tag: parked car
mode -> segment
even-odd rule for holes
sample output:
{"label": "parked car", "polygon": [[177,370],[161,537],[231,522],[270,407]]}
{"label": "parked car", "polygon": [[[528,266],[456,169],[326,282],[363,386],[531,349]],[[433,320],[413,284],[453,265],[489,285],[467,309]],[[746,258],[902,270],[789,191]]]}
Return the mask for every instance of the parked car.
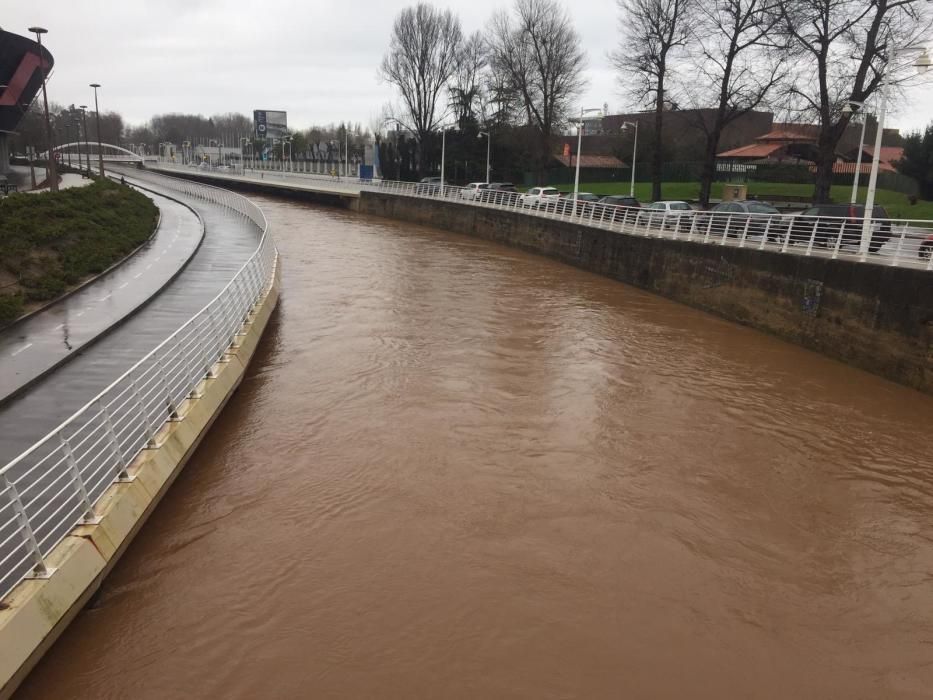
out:
{"label": "parked car", "polygon": [[725,234],[730,237],[760,238],[767,232],[769,241],[781,241],[786,233],[791,219],[783,217],[775,207],[767,203],[753,200],[739,200],[718,203],[709,212],[697,214],[696,231],[703,234],[709,233],[711,237],[721,237]]}
{"label": "parked car", "polygon": [[488,184],[484,182],[474,182],[468,184],[460,190],[460,198],[468,200],[478,200],[481,190],[485,190],[488,186]]}
{"label": "parked car", "polygon": [[[861,241],[864,212],[864,205],[838,204],[823,204],[808,208],[795,217],[790,227],[790,243],[809,245],[811,237],[815,246],[826,247],[835,247],[838,239],[840,247],[859,246]],[[869,243],[869,252],[876,252],[891,238],[891,222],[884,207],[874,207],[871,228],[871,239]]]}
{"label": "parked car", "polygon": [[486,188],[479,191],[479,201],[508,205],[511,204],[520,197],[515,187],[512,183],[505,182],[497,183],[489,183]]}
{"label": "parked car", "polygon": [[437,195],[440,191],[441,177],[426,177],[421,179],[415,188],[415,194],[420,195]]}
{"label": "parked car", "polygon": [[918,250],[918,255],[921,259],[928,260],[933,256],[933,235],[929,235],[925,240],[920,243]]}
{"label": "parked car", "polygon": [[573,214],[574,210],[578,216],[588,216],[592,213],[595,204],[599,201],[600,197],[592,193],[578,192],[575,206],[573,193],[568,193],[553,201],[549,201],[542,205],[546,210],[562,214]]}
{"label": "parked car", "polygon": [[598,200],[600,203],[609,205],[629,207],[642,207],[641,203],[636,198],[625,195],[607,195]]}
{"label": "parked car", "polygon": [[690,227],[693,217],[696,213],[689,203],[681,200],[664,200],[654,202],[640,209],[635,222],[643,226],[661,227],[678,231]]}
{"label": "parked car", "polygon": [[536,207],[545,202],[559,198],[561,193],[556,188],[550,187],[531,187],[524,195],[520,195],[519,200],[520,205],[526,207]]}

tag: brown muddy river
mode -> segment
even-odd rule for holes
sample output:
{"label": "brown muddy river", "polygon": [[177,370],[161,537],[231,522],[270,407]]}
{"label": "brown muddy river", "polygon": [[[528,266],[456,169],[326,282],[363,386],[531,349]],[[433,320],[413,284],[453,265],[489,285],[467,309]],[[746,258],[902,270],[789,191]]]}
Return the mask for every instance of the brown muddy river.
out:
{"label": "brown muddy river", "polygon": [[466,237],[312,206],[258,198],[272,222],[284,263],[283,300],[248,377],[201,447],[106,583],[94,605],[80,615],[23,686],[18,698],[921,698],[933,693],[933,399],[748,329],[556,262]]}

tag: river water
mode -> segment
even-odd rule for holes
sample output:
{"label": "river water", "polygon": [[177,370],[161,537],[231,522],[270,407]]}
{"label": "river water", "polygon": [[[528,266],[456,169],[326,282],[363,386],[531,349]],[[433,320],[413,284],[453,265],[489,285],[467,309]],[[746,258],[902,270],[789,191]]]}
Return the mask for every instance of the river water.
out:
{"label": "river water", "polygon": [[22,686],[20,698],[920,698],[933,694],[933,399],[743,327],[553,261],[454,234],[312,206],[257,198],[271,220],[284,263],[283,297],[247,379],[103,588]]}

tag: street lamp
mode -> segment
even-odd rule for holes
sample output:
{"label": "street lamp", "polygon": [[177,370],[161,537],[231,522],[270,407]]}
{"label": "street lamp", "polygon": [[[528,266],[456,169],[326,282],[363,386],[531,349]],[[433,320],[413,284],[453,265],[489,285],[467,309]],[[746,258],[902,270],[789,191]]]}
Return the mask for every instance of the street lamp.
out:
{"label": "street lamp", "polygon": [[46,84],[46,62],[43,55],[41,38],[48,30],[42,27],[34,26],[27,30],[36,34],[39,50],[45,119],[46,125],[47,145],[48,149],[47,154],[47,163],[46,167],[50,190],[54,192],[58,191],[58,186],[53,149],[53,142],[51,125],[49,115]]}
{"label": "street lamp", "polygon": [[[863,146],[867,121],[867,115],[863,115],[861,132],[857,156],[857,158],[850,204],[855,205],[857,201],[858,182],[859,182]],[[844,106],[842,110],[843,114],[856,114],[860,109],[864,108],[864,103],[859,101],[849,100]]]}
{"label": "street lamp", "polygon": [[445,171],[446,149],[446,132],[448,128],[446,125],[442,125],[441,134],[442,132],[442,151],[441,158],[440,181],[440,191],[442,199],[445,195]]}
{"label": "street lamp", "polygon": [[630,198],[634,198],[635,174],[637,151],[638,121],[633,122],[623,122],[621,126],[623,129],[632,128],[634,129],[634,133],[633,152],[631,166]]}
{"label": "street lamp", "polygon": [[102,86],[100,84],[94,83],[89,85],[94,89],[96,118],[97,132],[97,137],[99,152],[99,165],[100,177],[104,178],[104,168],[102,150],[100,120],[98,98],[98,94],[97,90]]}
{"label": "street lamp", "polygon": [[479,132],[478,138],[485,136],[487,139],[487,148],[486,171],[486,179],[485,181],[488,186],[490,179],[490,165],[491,143],[491,137],[489,132]]}
{"label": "street lamp", "polygon": [[[90,173],[91,168],[90,159],[90,151],[88,143],[87,112],[88,105],[80,105],[79,107],[81,111],[81,120],[83,121],[84,129],[84,138],[85,160],[88,173]],[[79,144],[79,152],[81,147]]]}
{"label": "street lamp", "polygon": [[584,126],[583,118],[586,112],[601,112],[600,108],[588,108],[586,109],[581,109],[580,121],[577,123],[578,137],[578,142],[576,160],[575,181],[573,199],[573,215],[576,216],[579,185],[580,167],[580,159],[582,144],[582,137]]}
{"label": "street lamp", "polygon": [[[864,262],[870,249],[872,226],[872,219],[882,144],[888,92],[888,71],[886,70],[880,87],[881,93],[881,101],[877,121],[877,129],[871,169],[865,207],[860,246],[860,258]],[[913,62],[913,66],[921,73],[925,73],[930,67],[932,63],[928,51],[924,49],[918,58]],[[892,54],[889,65],[893,64],[896,55]]]}

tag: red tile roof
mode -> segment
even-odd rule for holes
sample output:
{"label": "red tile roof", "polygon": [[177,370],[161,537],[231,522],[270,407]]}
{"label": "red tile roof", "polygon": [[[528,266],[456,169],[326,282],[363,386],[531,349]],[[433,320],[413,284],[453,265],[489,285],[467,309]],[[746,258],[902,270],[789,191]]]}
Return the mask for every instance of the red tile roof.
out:
{"label": "red tile roof", "polygon": [[764,158],[769,156],[783,147],[783,144],[767,143],[755,143],[717,154],[717,158]]}
{"label": "red tile roof", "polygon": [[[602,168],[609,169],[626,167],[624,162],[614,156],[602,155],[588,155],[584,153],[580,158],[580,168]],[[576,167],[577,163],[577,156],[567,156],[560,154],[554,156],[554,158],[566,167]]]}
{"label": "red tile roof", "polygon": [[[903,147],[895,146],[882,146],[880,152],[879,161],[883,164],[894,164],[903,158],[904,152]],[[865,146],[864,151],[871,157],[873,157],[874,151],[874,146]]]}

